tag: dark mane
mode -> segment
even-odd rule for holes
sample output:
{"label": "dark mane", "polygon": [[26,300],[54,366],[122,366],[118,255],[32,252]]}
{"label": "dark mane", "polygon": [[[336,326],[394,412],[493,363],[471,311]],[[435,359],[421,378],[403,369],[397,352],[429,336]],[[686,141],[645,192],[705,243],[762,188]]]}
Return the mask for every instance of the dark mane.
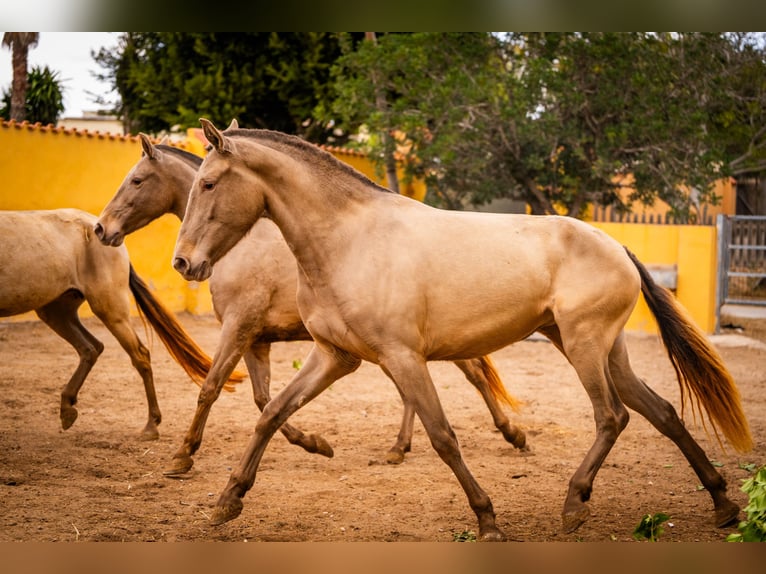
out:
{"label": "dark mane", "polygon": [[162,151],[173,153],[188,163],[192,164],[195,168],[199,168],[203,160],[204,159],[197,155],[182,149],[173,146],[162,144],[157,144],[156,148]]}
{"label": "dark mane", "polygon": [[335,169],[344,173],[356,179],[363,184],[382,192],[393,193],[390,189],[380,185],[349,165],[337,159],[330,153],[307,141],[296,136],[277,131],[261,129],[233,129],[224,131],[226,136],[237,136],[255,139],[262,141],[267,145],[271,143],[281,146],[293,148],[303,154],[330,165]]}

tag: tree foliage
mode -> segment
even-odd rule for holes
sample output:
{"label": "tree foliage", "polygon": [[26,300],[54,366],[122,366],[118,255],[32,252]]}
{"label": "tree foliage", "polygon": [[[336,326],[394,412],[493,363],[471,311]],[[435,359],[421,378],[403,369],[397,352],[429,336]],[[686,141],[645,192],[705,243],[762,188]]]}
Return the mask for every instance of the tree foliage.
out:
{"label": "tree foliage", "polygon": [[[383,34],[375,45],[363,44],[345,50],[334,69],[338,97],[331,111],[350,129],[364,123],[372,135],[368,143],[375,157],[383,157],[379,133],[396,133],[410,173],[427,178],[430,202],[453,208],[484,203],[498,197],[524,199],[536,213],[580,214],[587,203],[598,203],[629,211],[633,202],[651,203],[657,197],[666,200],[679,216],[692,217],[698,203],[716,201],[710,186],[718,177],[764,168],[766,98],[763,48],[751,36],[715,34],[591,33],[471,34]],[[376,104],[373,89],[384,87],[387,106]]]}
{"label": "tree foliage", "polygon": [[122,34],[115,49],[103,49],[93,56],[105,71],[100,75],[115,87],[120,97],[115,110],[122,116],[130,132],[144,131],[154,133],[171,129],[198,126],[199,117],[206,117],[219,124],[227,124],[235,117],[242,127],[273,129],[300,135],[311,141],[324,142],[332,137],[332,128],[314,121],[313,110],[331,96],[330,67],[340,53],[337,35],[330,33],[199,33],[153,32]]}
{"label": "tree foliage", "polygon": [[[56,125],[61,114],[64,110],[63,99],[63,88],[57,72],[51,71],[48,66],[40,67],[35,66],[27,75],[27,85],[25,96],[24,118],[33,123],[37,122]],[[0,117],[10,117],[10,111],[12,104],[12,90],[4,90],[0,104]]]}

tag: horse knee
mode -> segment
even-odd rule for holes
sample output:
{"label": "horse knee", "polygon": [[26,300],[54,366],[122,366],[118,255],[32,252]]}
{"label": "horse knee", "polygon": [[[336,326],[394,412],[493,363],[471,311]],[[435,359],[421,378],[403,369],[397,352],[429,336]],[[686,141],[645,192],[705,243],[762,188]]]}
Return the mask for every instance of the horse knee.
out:
{"label": "horse knee", "polygon": [[433,448],[439,453],[442,458],[446,455],[451,455],[458,451],[458,443],[456,435],[451,427],[447,427],[438,429],[429,433],[429,438]]}
{"label": "horse knee", "polygon": [[198,398],[197,402],[198,406],[205,406],[209,405],[213,403],[217,400],[220,395],[220,389],[212,386],[208,386],[206,382],[202,387],[199,392]]}
{"label": "horse knee", "polygon": [[135,353],[132,354],[131,361],[134,367],[141,375],[143,377],[151,375],[151,356],[149,351],[144,345],[139,345]]}
{"label": "horse knee", "polygon": [[100,355],[102,354],[105,347],[100,341],[94,340],[93,342],[83,349],[79,350],[80,361],[92,367],[96,362]]}

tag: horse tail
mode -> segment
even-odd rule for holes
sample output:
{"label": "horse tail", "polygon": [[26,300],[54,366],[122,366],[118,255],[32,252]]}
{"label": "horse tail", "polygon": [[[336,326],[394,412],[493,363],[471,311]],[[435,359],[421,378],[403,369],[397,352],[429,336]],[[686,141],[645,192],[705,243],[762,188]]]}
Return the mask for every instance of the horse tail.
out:
{"label": "horse tail", "polygon": [[704,427],[703,407],[711,422],[717,439],[723,448],[718,430],[722,432],[731,445],[739,452],[745,452],[753,448],[753,442],[748,423],[742,409],[739,391],[718,353],[703,333],[693,322],[668,290],[656,284],[645,267],[630,250],[624,248],[641,276],[641,291],[648,306],[657,321],[662,339],[679,381],[682,404],[681,417],[688,394],[694,417],[698,412]]}
{"label": "horse tail", "polygon": [[503,402],[507,405],[515,412],[521,411],[521,402],[510,395],[507,391],[489,356],[486,355],[479,358],[481,365],[482,371],[488,383],[489,389],[495,399]]}
{"label": "horse tail", "polygon": [[[212,363],[211,359],[201,350],[172,315],[152,294],[148,287],[130,265],[129,286],[139,309],[157,333],[169,353],[197,385],[201,385],[210,370]],[[225,391],[234,391],[233,384],[239,383],[244,380],[244,374],[234,371],[224,386]]]}

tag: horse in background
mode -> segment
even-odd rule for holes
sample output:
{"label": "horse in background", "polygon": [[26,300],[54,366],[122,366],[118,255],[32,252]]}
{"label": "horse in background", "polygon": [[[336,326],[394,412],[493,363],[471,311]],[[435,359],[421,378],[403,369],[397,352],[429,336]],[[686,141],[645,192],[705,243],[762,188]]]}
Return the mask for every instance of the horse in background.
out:
{"label": "horse in background", "polygon": [[[161,415],[156,396],[149,352],[137,335],[130,322],[130,294],[132,294],[139,310],[156,332],[171,355],[194,381],[198,382],[207,374],[211,362],[175,319],[154,296],[132,267],[126,247],[114,249],[103,246],[94,236],[93,229],[96,219],[94,215],[74,209],[31,211],[0,211],[0,316],[6,317],[34,311],[41,320],[75,349],[79,357],[78,365],[61,393],[60,418],[63,429],[71,428],[78,416],[76,405],[79,391],[104,348],[104,344],[84,327],[78,316],[78,309],[86,300],[95,315],[101,320],[127,353],[143,382],[149,409],[148,420],[140,435],[145,440],[158,439]],[[229,385],[243,380],[241,375],[230,378]]]}

